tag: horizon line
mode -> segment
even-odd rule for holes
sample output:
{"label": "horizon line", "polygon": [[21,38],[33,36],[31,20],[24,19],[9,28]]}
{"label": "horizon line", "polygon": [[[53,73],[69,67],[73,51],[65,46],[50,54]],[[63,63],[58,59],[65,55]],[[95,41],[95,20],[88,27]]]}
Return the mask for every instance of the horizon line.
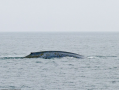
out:
{"label": "horizon line", "polygon": [[101,33],[106,32],[115,32],[113,33],[119,32],[119,31],[0,31],[0,33],[86,33],[95,32],[99,33],[97,32],[103,32]]}

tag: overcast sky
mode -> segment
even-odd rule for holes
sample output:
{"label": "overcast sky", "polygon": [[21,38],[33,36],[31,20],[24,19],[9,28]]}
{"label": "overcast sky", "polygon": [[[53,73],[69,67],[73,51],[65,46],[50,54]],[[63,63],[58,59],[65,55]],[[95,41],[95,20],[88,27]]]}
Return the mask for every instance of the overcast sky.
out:
{"label": "overcast sky", "polygon": [[87,32],[94,31],[119,31],[119,0],[0,0],[0,32],[9,32],[13,31],[17,32],[22,31],[28,32],[33,31],[44,31],[48,32],[55,31],[89,31]]}

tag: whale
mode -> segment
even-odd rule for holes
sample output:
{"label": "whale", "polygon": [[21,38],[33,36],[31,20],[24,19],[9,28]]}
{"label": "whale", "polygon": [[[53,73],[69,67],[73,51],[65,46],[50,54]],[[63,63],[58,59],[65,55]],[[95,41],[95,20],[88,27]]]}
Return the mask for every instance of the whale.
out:
{"label": "whale", "polygon": [[32,52],[28,55],[23,58],[42,58],[46,59],[57,58],[69,57],[78,58],[83,58],[83,56],[75,53],[63,51],[42,51],[38,52]]}

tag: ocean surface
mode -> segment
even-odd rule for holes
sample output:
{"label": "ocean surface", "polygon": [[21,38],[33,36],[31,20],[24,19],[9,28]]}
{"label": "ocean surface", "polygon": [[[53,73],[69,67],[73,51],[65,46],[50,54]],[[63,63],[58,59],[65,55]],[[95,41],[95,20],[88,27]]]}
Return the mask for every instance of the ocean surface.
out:
{"label": "ocean surface", "polygon": [[[19,89],[24,90],[119,90],[119,33],[103,32],[95,32],[85,33],[81,32],[75,33],[54,33],[56,32],[48,33],[35,33],[29,32],[31,33],[24,32],[26,33],[0,33],[0,90],[5,89],[12,90],[16,89],[17,90]],[[28,59],[30,58],[21,58],[23,57],[31,53],[31,52],[44,51],[50,51],[48,50],[65,51],[76,53],[84,56],[84,58],[82,59],[73,58],[69,57],[59,58],[50,59],[34,58]]]}

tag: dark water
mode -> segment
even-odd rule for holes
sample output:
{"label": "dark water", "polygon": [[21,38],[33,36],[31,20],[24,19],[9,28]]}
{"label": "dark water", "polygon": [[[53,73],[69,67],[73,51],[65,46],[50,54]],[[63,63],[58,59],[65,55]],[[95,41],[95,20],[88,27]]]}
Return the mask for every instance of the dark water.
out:
{"label": "dark water", "polygon": [[[0,89],[11,89],[32,90],[118,90],[119,88],[119,37],[119,33],[95,33],[91,32],[93,33],[0,33]],[[66,51],[75,53],[83,55],[86,58],[82,59],[71,58],[69,57],[64,58],[56,59],[58,58],[50,59],[44,59],[38,58],[30,59],[22,58],[27,55],[31,52],[42,51],[47,51],[49,50]]]}

